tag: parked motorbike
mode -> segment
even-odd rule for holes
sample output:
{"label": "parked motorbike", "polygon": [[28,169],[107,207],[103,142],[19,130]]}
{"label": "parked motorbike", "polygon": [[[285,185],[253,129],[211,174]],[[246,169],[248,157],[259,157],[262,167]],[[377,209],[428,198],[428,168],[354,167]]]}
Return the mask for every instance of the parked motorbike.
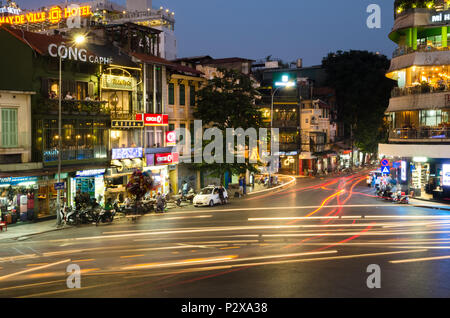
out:
{"label": "parked motorbike", "polygon": [[405,194],[405,192],[398,191],[394,196],[394,202],[402,204],[409,204],[409,196]]}
{"label": "parked motorbike", "polygon": [[158,213],[162,213],[166,210],[167,206],[167,201],[164,195],[163,194],[159,200],[156,200],[155,208],[155,212]]}
{"label": "parked motorbike", "polygon": [[103,223],[112,223],[114,219],[116,212],[114,209],[110,211],[104,210],[106,209],[101,209],[98,214],[96,218],[96,225],[97,227],[100,222]]}
{"label": "parked motorbike", "polygon": [[77,225],[81,222],[80,221],[77,211],[75,209],[66,206],[63,210],[62,208],[63,218],[65,223],[69,225]]}
{"label": "parked motorbike", "polygon": [[78,216],[80,221],[80,223],[85,224],[93,223],[95,220],[95,216],[92,207],[85,204],[83,204],[80,208],[78,212]]}

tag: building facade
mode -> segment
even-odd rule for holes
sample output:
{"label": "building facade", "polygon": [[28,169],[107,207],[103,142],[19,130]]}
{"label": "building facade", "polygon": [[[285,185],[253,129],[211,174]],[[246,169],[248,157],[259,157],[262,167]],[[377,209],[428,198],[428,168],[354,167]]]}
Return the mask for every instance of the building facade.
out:
{"label": "building facade", "polygon": [[427,6],[418,1],[395,1],[395,24],[389,36],[398,46],[393,55],[390,68],[386,76],[397,81],[398,87],[393,90],[387,111],[389,123],[389,144],[379,144],[379,154],[391,159],[391,173],[396,176],[403,189],[425,199],[445,199],[450,197],[450,117],[450,79],[449,74],[450,60],[449,45],[450,7],[447,1],[428,1]]}

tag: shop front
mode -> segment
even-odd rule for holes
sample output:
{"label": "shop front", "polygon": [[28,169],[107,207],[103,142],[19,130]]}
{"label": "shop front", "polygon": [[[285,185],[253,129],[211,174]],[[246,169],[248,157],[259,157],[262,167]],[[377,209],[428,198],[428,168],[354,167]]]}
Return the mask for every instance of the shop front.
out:
{"label": "shop front", "polygon": [[38,192],[38,177],[9,177],[5,178],[0,178],[0,198],[1,220],[10,224],[12,223],[30,221],[34,219],[35,217],[35,198]]}
{"label": "shop front", "polygon": [[70,186],[70,205],[75,207],[75,198],[78,192],[83,193],[88,193],[90,198],[93,199],[95,198],[99,204],[104,204],[105,185],[104,178],[105,173],[107,169],[92,169],[88,170],[76,171],[75,177],[71,178]]}
{"label": "shop front", "polygon": [[[177,184],[173,182],[176,180],[177,172],[176,166],[178,165],[179,161],[179,154],[176,152],[166,152],[162,153],[146,153],[146,167],[142,170],[146,171],[151,172],[153,179],[158,185],[156,189],[155,188],[155,193],[159,192],[161,193],[168,194],[171,192],[172,188],[171,184]],[[155,149],[147,149],[147,151],[155,151]]]}
{"label": "shop front", "polygon": [[105,184],[105,190],[104,199],[112,198],[114,202],[116,199],[121,203],[127,196],[126,187],[133,172],[137,170],[143,170],[144,166],[143,153],[143,148],[112,148],[112,156],[111,167],[107,169],[104,176]]}
{"label": "shop front", "polygon": [[299,174],[299,161],[298,154],[297,150],[292,152],[280,152],[279,161],[279,172],[282,174],[292,175],[296,175]]}

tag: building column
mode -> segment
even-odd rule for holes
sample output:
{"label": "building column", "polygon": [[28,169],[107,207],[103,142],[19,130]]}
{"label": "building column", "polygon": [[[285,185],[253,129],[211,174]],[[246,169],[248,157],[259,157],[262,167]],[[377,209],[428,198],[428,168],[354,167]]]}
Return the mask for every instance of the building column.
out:
{"label": "building column", "polygon": [[407,29],[406,38],[406,46],[408,47],[412,47],[412,29],[410,28]]}
{"label": "building column", "polygon": [[448,45],[447,37],[448,29],[447,31],[447,26],[443,26],[442,29],[441,35],[442,37],[441,42],[442,40],[441,44],[442,42],[442,47],[447,47]]}
{"label": "building column", "polygon": [[412,48],[415,50],[417,50],[417,27],[414,27],[412,30]]}

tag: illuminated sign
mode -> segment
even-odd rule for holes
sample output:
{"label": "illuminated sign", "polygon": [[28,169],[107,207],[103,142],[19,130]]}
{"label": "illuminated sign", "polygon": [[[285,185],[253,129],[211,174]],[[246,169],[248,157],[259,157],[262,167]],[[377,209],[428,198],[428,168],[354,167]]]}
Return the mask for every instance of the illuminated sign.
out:
{"label": "illuminated sign", "polygon": [[278,74],[274,74],[273,76],[274,84],[276,87],[291,87],[296,86],[296,84],[295,80],[292,79],[297,77],[296,76],[296,75],[292,73],[282,73]]}
{"label": "illuminated sign", "polygon": [[0,178],[0,184],[4,185],[5,184],[16,185],[22,183],[36,182],[38,181],[38,177],[7,177],[3,178]]}
{"label": "illuminated sign", "polygon": [[111,124],[112,128],[143,128],[144,126],[144,125],[143,121],[127,120],[112,120]]}
{"label": "illuminated sign", "polygon": [[443,164],[443,168],[442,172],[443,178],[443,186],[450,186],[450,164]]}
{"label": "illuminated sign", "polygon": [[179,154],[176,152],[174,153],[165,153],[155,154],[155,163],[156,165],[173,164],[178,163],[179,158]]}
{"label": "illuminated sign", "polygon": [[106,74],[102,76],[102,88],[106,89],[125,90],[134,90],[135,86],[134,83],[134,79],[131,77],[118,76]]}
{"label": "illuminated sign", "polygon": [[135,119],[139,121],[143,121],[145,126],[167,126],[168,124],[168,115],[162,114],[136,114],[136,118]]}
{"label": "illuminated sign", "polygon": [[440,23],[448,21],[450,21],[450,12],[446,11],[448,12],[442,12],[432,15],[431,14],[430,21],[432,23]]}
{"label": "illuminated sign", "polygon": [[92,177],[101,175],[105,174],[105,170],[107,169],[92,169],[90,170],[77,171],[76,173],[76,177]]}
{"label": "illuminated sign", "polygon": [[407,175],[406,173],[407,169],[407,165],[406,161],[401,161],[401,179],[402,181],[406,181],[407,179]]}
{"label": "illuminated sign", "polygon": [[0,8],[0,14],[8,13],[9,14],[19,15],[20,14],[22,10],[20,8],[12,7],[4,7]]}
{"label": "illuminated sign", "polygon": [[86,49],[74,47],[68,47],[64,44],[58,45],[53,43],[48,46],[48,52],[51,57],[59,57],[63,59],[67,59],[77,61],[88,62],[96,64],[112,64],[112,57],[100,57],[92,54],[88,55],[88,53]]}
{"label": "illuminated sign", "polygon": [[128,159],[141,158],[143,155],[143,149],[141,148],[113,148],[112,151],[112,158],[113,160],[118,159]]}
{"label": "illuminated sign", "polygon": [[0,16],[0,24],[20,25],[28,23],[40,23],[48,21],[53,24],[58,23],[65,19],[76,17],[86,17],[92,15],[91,8],[90,6],[72,6],[69,8],[62,9],[58,6],[54,6],[47,11],[34,12],[30,12],[26,14],[11,16]]}
{"label": "illuminated sign", "polygon": [[413,157],[413,162],[423,163],[427,162],[428,158],[426,157]]}
{"label": "illuminated sign", "polygon": [[165,133],[166,139],[166,145],[169,146],[175,146],[176,144],[176,132],[174,131],[168,131]]}

